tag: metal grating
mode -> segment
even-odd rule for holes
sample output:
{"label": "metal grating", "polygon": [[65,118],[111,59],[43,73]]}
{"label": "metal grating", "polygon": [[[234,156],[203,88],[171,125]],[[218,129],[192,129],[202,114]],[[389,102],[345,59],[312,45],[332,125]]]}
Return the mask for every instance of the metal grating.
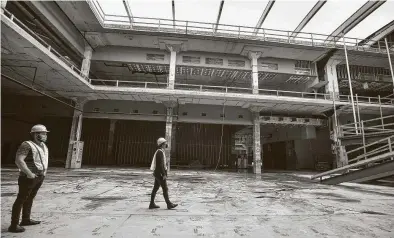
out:
{"label": "metal grating", "polygon": [[189,56],[183,56],[182,58],[182,62],[184,63],[199,64],[200,64],[201,57]]}
{"label": "metal grating", "polygon": [[223,59],[221,58],[205,58],[205,64],[214,65],[223,65]]}
{"label": "metal grating", "polygon": [[228,60],[228,66],[235,67],[245,67],[245,63],[246,65],[245,61],[241,60]]}
{"label": "metal grating", "polygon": [[164,56],[165,58],[164,54],[147,54],[146,60],[147,59],[149,61],[164,61]]}
{"label": "metal grating", "polygon": [[278,64],[274,63],[261,62],[260,65],[263,69],[278,70]]}

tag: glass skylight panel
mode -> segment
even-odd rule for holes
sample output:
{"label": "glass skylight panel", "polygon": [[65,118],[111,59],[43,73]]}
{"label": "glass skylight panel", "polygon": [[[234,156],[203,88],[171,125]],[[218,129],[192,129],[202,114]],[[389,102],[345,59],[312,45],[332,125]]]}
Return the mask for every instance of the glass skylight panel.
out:
{"label": "glass skylight panel", "polygon": [[394,1],[387,1],[356,26],[347,34],[346,33],[346,37],[352,37],[357,38],[364,39],[372,34],[376,31],[390,22],[394,20]]}
{"label": "glass skylight panel", "polygon": [[127,12],[126,11],[123,3],[122,0],[98,0],[96,1],[100,4],[101,8],[106,15],[112,15],[123,16],[127,16]]}
{"label": "glass skylight panel", "polygon": [[345,1],[331,0],[326,3],[317,13],[306,26],[302,31],[306,32],[329,35],[336,29],[354,13],[363,5],[368,1],[364,0],[355,0]]}
{"label": "glass skylight panel", "polygon": [[[172,19],[172,5],[171,0],[128,0],[130,5],[131,11],[134,17],[155,18],[168,19]],[[177,3],[177,1],[174,2]]]}
{"label": "glass skylight panel", "polygon": [[226,0],[224,3],[223,9],[220,20],[219,24],[237,25],[255,27],[260,17],[263,12],[269,1],[263,1],[241,0]]}
{"label": "glass skylight panel", "polygon": [[175,1],[175,20],[192,21],[198,22],[215,23],[216,21],[218,12],[220,4],[220,0],[182,0],[178,1]]}
{"label": "glass skylight panel", "polygon": [[266,28],[278,30],[293,31],[313,7],[317,1],[275,1],[273,6],[267,17],[263,23],[262,28]]}

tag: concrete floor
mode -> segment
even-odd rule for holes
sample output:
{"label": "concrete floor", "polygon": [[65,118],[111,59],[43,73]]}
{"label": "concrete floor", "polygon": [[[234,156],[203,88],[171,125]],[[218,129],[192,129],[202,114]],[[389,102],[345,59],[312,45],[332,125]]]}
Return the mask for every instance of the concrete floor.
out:
{"label": "concrete floor", "polygon": [[307,173],[267,173],[258,178],[250,174],[218,172],[171,171],[169,179],[170,197],[173,202],[180,203],[177,210],[167,210],[160,190],[156,200],[162,209],[156,210],[147,209],[153,184],[152,176],[147,169],[84,169],[72,171],[61,169],[51,169],[33,205],[33,217],[44,222],[40,225],[26,228],[28,233],[14,234],[6,232],[9,225],[11,208],[17,192],[17,170],[3,168],[1,176],[1,219],[2,237],[68,237],[72,238],[101,237],[196,237],[303,237],[394,237],[394,188],[371,185],[347,184],[339,186],[329,186],[311,182]]}

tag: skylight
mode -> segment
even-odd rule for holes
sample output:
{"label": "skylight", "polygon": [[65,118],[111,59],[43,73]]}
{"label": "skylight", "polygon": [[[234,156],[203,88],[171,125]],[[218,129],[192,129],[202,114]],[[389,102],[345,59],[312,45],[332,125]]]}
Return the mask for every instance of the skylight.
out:
{"label": "skylight", "polygon": [[316,14],[312,19],[305,27],[303,30],[303,32],[317,33],[326,35],[330,34],[363,5],[367,2],[365,0],[353,1],[339,1],[331,0],[326,3]]}

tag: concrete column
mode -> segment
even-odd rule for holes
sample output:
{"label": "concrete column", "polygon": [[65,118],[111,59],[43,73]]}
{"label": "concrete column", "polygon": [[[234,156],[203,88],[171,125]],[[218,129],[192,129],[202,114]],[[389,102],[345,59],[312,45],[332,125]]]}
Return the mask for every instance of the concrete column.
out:
{"label": "concrete column", "polygon": [[253,166],[253,172],[256,174],[261,174],[262,164],[261,153],[261,149],[260,130],[260,117],[259,112],[253,112]]}
{"label": "concrete column", "polygon": [[84,58],[82,64],[81,71],[82,75],[86,77],[90,76],[89,75],[90,68],[92,55],[92,48],[88,45],[87,44],[85,45]]}
{"label": "concrete column", "polygon": [[164,102],[164,104],[166,107],[166,120],[165,137],[166,141],[167,139],[168,148],[166,149],[166,153],[167,165],[168,171],[170,171],[171,153],[173,137],[173,109],[176,105],[176,102],[174,101],[167,101],[169,102]]}
{"label": "concrete column", "polygon": [[1,0],[1,13],[4,13],[4,10],[2,10],[6,8],[7,0]]}
{"label": "concrete column", "polygon": [[258,71],[258,60],[262,54],[262,52],[252,52],[252,51],[248,53],[248,56],[251,61],[252,71],[252,90],[253,94],[259,94],[259,90]]}
{"label": "concrete column", "polygon": [[[74,114],[73,116],[71,130],[70,134],[68,150],[65,168],[70,168],[71,164],[72,151],[73,147],[73,143],[80,140],[81,133],[82,129],[82,122],[83,116],[81,111],[75,110],[74,109]],[[75,107],[83,111],[83,107],[86,102],[86,100],[77,100],[76,103]]]}
{"label": "concrete column", "polygon": [[342,145],[340,139],[337,137],[341,137],[343,134],[343,133],[340,126],[340,120],[338,120],[338,134],[334,133],[333,134],[333,139],[335,148],[336,162],[336,166],[337,168],[342,167],[348,165],[348,158],[347,154],[346,147]]}
{"label": "concrete column", "polygon": [[334,91],[336,98],[338,98],[339,92],[338,80],[337,75],[337,71],[336,67],[341,61],[337,59],[329,59],[326,64],[324,70],[325,68],[325,79],[328,83],[326,86],[326,93],[330,95],[330,98],[332,95]]}
{"label": "concrete column", "polygon": [[174,89],[175,80],[176,68],[176,59],[177,51],[178,53],[181,49],[181,45],[175,44],[167,44],[166,46],[167,48],[170,52],[170,65],[168,81],[168,89]]}
{"label": "concrete column", "polygon": [[113,119],[110,120],[109,139],[108,142],[107,156],[112,159],[113,159],[114,155],[113,152],[114,136],[116,124],[117,120]]}

